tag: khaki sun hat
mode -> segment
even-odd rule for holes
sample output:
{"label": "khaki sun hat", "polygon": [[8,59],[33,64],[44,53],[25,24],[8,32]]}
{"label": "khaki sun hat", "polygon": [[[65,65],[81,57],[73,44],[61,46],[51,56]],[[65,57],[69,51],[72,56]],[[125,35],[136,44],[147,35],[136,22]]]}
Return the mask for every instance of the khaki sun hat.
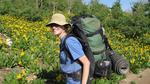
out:
{"label": "khaki sun hat", "polygon": [[63,14],[57,13],[55,14],[53,14],[51,20],[46,26],[49,26],[53,24],[64,25],[70,24],[66,21],[66,20],[65,16]]}

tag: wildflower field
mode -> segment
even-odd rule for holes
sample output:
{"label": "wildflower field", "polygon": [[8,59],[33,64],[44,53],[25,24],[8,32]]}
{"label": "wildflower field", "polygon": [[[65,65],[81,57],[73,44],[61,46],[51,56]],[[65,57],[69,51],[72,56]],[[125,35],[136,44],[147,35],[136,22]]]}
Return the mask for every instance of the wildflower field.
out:
{"label": "wildflower field", "polygon": [[[0,16],[0,25],[1,23],[0,33],[6,34],[7,36],[11,38],[12,42],[12,46],[8,48],[6,41],[2,41],[0,37],[0,68],[24,68],[19,71],[13,71],[6,76],[4,81],[2,82],[5,84],[43,84],[46,82],[50,82],[50,83],[54,82],[58,84],[62,84],[63,80],[61,79],[64,78],[60,75],[59,68],[59,39],[54,36],[53,35],[49,29],[45,27],[45,26],[48,21],[46,18],[44,21],[34,22],[27,21],[27,20],[23,18],[6,15],[2,15],[4,16]],[[113,49],[118,53],[125,56],[124,57],[130,62],[130,70],[133,72],[138,73],[139,70],[142,69],[150,67],[150,45],[146,45],[142,43],[142,39],[137,37],[136,39],[130,39],[125,37],[119,30],[115,29],[105,28],[106,30],[106,34]],[[124,77],[113,73],[112,80],[107,80],[103,79],[99,80],[95,80],[99,82],[97,83],[108,84],[117,84],[119,80],[123,78]],[[33,80],[29,80],[29,76],[33,74],[37,77]],[[147,33],[143,36],[150,38],[150,34]]]}

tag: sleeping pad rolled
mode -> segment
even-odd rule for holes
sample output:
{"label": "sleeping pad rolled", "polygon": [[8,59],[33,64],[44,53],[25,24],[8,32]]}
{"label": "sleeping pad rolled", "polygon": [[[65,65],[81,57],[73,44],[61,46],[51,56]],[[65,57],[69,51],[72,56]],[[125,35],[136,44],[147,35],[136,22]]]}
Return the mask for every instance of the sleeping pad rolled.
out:
{"label": "sleeping pad rolled", "polygon": [[114,71],[119,74],[126,74],[129,70],[129,62],[122,56],[117,54],[113,51],[109,51],[109,54],[111,55],[109,55],[112,61],[112,67],[113,71]]}

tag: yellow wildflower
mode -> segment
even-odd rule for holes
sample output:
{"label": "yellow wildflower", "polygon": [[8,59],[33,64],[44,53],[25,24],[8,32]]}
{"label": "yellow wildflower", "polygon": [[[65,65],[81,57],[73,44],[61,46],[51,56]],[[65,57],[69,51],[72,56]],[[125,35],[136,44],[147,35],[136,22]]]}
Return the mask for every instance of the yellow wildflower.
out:
{"label": "yellow wildflower", "polygon": [[2,44],[3,43],[1,37],[0,40],[0,44]]}
{"label": "yellow wildflower", "polygon": [[19,73],[19,75],[18,73],[16,77],[18,80],[22,79],[22,75]]}
{"label": "yellow wildflower", "polygon": [[20,54],[21,57],[25,55],[25,52],[22,50]]}
{"label": "yellow wildflower", "polygon": [[22,61],[19,61],[18,64],[21,65],[22,65]]}
{"label": "yellow wildflower", "polygon": [[132,59],[131,61],[130,59],[131,64],[134,64],[135,60],[136,59]]}
{"label": "yellow wildflower", "polygon": [[24,34],[23,36],[26,42],[27,40],[28,42],[28,39],[26,35]]}
{"label": "yellow wildflower", "polygon": [[125,49],[126,52],[128,49],[128,47],[123,48]]}
{"label": "yellow wildflower", "polygon": [[144,53],[144,52],[142,48],[140,50],[141,55],[142,54]]}
{"label": "yellow wildflower", "polygon": [[24,68],[21,72],[21,75],[24,76],[26,75],[26,72]]}

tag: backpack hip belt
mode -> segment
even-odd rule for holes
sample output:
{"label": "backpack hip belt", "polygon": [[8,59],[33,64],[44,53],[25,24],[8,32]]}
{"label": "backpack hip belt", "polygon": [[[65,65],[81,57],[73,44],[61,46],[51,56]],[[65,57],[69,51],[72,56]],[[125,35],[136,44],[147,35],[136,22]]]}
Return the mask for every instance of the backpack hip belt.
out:
{"label": "backpack hip belt", "polygon": [[66,74],[66,77],[69,77],[74,78],[72,79],[77,81],[82,79],[82,70],[81,69],[77,71],[72,73]]}

